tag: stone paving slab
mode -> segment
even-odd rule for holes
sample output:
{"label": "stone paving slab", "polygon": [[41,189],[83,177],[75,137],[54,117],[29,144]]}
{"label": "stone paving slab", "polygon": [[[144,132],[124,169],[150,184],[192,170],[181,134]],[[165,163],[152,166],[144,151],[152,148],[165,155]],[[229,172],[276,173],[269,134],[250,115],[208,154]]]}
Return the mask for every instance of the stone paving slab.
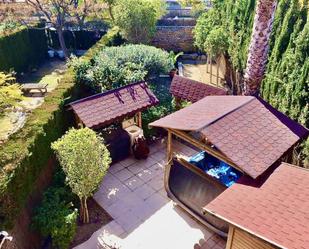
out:
{"label": "stone paving slab", "polygon": [[[148,159],[139,161],[132,158],[127,159],[111,166],[108,173],[103,180],[99,190],[95,193],[94,198],[112,217],[113,221],[109,223],[93,234],[89,240],[78,246],[74,249],[109,248],[134,249],[169,249],[173,248],[182,249],[223,249],[226,243],[219,237],[215,235],[176,205],[168,198],[164,188],[163,180],[164,176],[165,147],[165,143],[158,143],[151,147],[151,153]],[[195,153],[192,149],[176,142],[176,148],[188,153]]]}

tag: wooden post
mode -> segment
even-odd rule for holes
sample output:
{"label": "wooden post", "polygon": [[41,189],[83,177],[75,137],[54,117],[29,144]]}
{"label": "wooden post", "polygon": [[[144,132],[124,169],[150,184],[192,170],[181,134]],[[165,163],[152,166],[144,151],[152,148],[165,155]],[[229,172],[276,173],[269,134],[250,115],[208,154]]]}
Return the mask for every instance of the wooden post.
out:
{"label": "wooden post", "polygon": [[227,242],[226,245],[226,249],[228,249],[232,248],[232,245],[234,233],[234,227],[230,225],[229,227],[228,236]]}
{"label": "wooden post", "polygon": [[176,110],[179,110],[181,106],[181,99],[179,97],[175,97],[175,104]]}
{"label": "wooden post", "polygon": [[137,114],[137,124],[141,129],[142,127],[142,114],[143,113],[139,112]]}
{"label": "wooden post", "polygon": [[83,122],[82,122],[76,113],[74,112],[75,119],[76,123],[76,127],[79,128],[83,128],[84,126]]}
{"label": "wooden post", "polygon": [[218,88],[219,80],[219,70],[220,60],[220,56],[219,58],[218,56],[216,65],[217,67],[217,74],[216,85]]}
{"label": "wooden post", "polygon": [[172,134],[170,130],[168,130],[167,145],[167,162],[169,162],[172,158]]}
{"label": "wooden post", "polygon": [[210,84],[212,84],[212,56],[210,53]]}

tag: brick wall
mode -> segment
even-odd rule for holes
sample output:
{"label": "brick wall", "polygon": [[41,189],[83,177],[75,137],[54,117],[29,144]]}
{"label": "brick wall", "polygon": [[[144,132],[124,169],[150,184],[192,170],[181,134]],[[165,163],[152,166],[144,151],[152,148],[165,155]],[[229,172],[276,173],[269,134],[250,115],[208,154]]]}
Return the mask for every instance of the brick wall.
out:
{"label": "brick wall", "polygon": [[152,42],[153,45],[157,47],[162,48],[169,51],[172,50],[176,52],[182,51],[185,52],[194,52],[195,50],[193,43],[194,43],[192,29],[193,31],[194,26],[157,26],[157,30]]}

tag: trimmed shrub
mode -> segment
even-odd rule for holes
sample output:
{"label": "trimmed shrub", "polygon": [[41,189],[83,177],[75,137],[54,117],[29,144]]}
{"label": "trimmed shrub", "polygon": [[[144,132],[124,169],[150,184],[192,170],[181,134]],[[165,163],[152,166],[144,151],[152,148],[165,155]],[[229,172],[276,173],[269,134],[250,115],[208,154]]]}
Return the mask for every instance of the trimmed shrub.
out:
{"label": "trimmed shrub", "polygon": [[[53,152],[49,145],[63,135],[67,128],[71,125],[70,118],[64,107],[66,100],[76,98],[79,94],[79,85],[75,83],[73,69],[69,68],[61,80],[57,88],[46,96],[44,103],[30,114],[24,127],[16,133],[12,135],[6,143],[1,147],[0,154],[0,227],[3,229],[10,229],[26,202],[28,197],[33,190],[37,178],[46,165]],[[117,31],[112,30],[112,32],[105,36],[92,48],[83,56],[84,60],[89,60],[93,57],[97,50],[112,42],[115,35],[117,35]]]}
{"label": "trimmed shrub", "polygon": [[17,32],[13,32],[8,35],[0,36],[0,71],[5,71],[7,72],[13,69],[15,71],[19,73],[22,72],[27,71],[36,66],[43,61],[46,56],[47,52],[47,43],[45,34],[45,30],[35,29],[29,29],[23,28],[16,31]]}
{"label": "trimmed shrub", "polygon": [[98,92],[108,90],[128,84],[133,82],[140,81],[155,75],[159,75],[161,73],[168,73],[173,67],[173,60],[166,51],[151,46],[141,45],[127,45],[119,47],[109,47],[105,48],[96,55],[91,62],[78,59],[73,60],[71,64],[76,72],[77,81],[86,84],[90,86]]}

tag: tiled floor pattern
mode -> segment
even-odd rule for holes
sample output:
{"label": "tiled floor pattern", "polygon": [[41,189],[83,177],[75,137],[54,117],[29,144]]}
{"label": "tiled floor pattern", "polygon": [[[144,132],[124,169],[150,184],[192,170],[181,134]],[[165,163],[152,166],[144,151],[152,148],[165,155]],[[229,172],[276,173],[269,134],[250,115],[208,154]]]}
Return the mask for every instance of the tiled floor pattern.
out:
{"label": "tiled floor pattern", "polygon": [[[165,153],[165,144],[162,142],[151,147],[151,153],[148,159],[139,161],[132,158],[127,159],[111,166],[99,189],[94,196],[95,200],[112,216],[114,220],[93,234],[89,240],[78,246],[74,249],[110,248],[133,249],[208,249],[223,249],[225,246],[225,242],[201,225],[176,205],[168,198],[164,189],[163,180],[163,169],[166,156]],[[195,153],[193,150],[175,141],[175,147],[184,153],[189,154]]]}

